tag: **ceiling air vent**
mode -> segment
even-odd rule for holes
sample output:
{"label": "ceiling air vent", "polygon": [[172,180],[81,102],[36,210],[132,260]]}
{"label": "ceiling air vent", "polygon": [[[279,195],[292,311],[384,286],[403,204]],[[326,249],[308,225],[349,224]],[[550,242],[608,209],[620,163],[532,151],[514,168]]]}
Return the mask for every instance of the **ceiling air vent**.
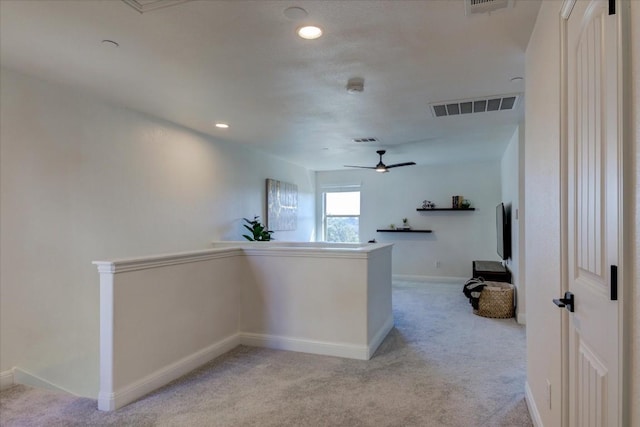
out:
{"label": "ceiling air vent", "polygon": [[121,0],[139,12],[142,13],[166,7],[172,6],[190,1],[191,0]]}
{"label": "ceiling air vent", "polygon": [[376,138],[370,137],[366,138],[353,138],[352,141],[356,143],[371,143],[378,142],[380,141]]}
{"label": "ceiling air vent", "polygon": [[519,94],[512,94],[508,95],[501,95],[477,99],[471,99],[455,101],[447,101],[430,104],[431,111],[435,117],[440,117],[462,115],[476,113],[482,113],[496,111],[513,110],[517,105],[521,95]]}
{"label": "ceiling air vent", "polygon": [[508,8],[512,6],[512,0],[465,0],[465,15],[469,16],[470,15],[487,13],[492,12],[499,9]]}

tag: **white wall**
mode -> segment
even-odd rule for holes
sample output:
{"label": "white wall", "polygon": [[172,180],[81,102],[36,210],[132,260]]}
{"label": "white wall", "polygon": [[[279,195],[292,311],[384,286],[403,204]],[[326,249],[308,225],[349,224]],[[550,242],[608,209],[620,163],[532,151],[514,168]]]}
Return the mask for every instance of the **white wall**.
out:
{"label": "white wall", "polygon": [[522,122],[514,133],[503,155],[501,162],[501,187],[502,201],[511,206],[511,256],[506,263],[512,274],[512,282],[517,290],[517,303],[516,316],[519,323],[525,323],[526,315],[525,290],[523,277],[524,263],[519,260],[523,251],[520,250],[521,241],[520,234],[524,224],[522,220],[523,211],[521,197],[524,190],[524,122]]}
{"label": "white wall", "polygon": [[[561,311],[550,302],[560,294],[561,273],[560,268],[560,158],[560,123],[560,53],[559,14],[562,2],[543,2],[526,53],[526,85],[525,174],[525,199],[524,203],[526,215],[525,228],[525,274],[527,309],[527,390],[535,406],[531,412],[539,415],[543,426],[559,426],[561,418],[561,356],[560,351]],[[552,385],[551,409],[547,402],[547,379]]]}
{"label": "white wall", "polygon": [[[499,260],[496,245],[495,207],[501,200],[500,161],[427,166],[414,166],[395,169],[383,174],[370,170],[351,170],[320,172],[316,174],[318,197],[316,204],[318,221],[322,219],[322,204],[321,195],[323,186],[361,184],[361,216],[360,237],[363,242],[374,238],[379,242],[393,242],[393,274],[404,276],[455,277],[462,278],[472,276],[472,260]],[[425,199],[435,202],[438,207],[451,207],[451,195],[461,195],[470,200],[477,211],[465,212],[416,212]],[[400,225],[403,217],[407,217],[411,226],[417,229],[433,229],[433,234],[376,233],[376,229],[388,228],[391,223]],[[438,260],[441,267],[435,267]]]}
{"label": "white wall", "polygon": [[17,366],[61,387],[83,396],[96,396],[98,388],[98,277],[91,260],[106,259],[208,248],[212,240],[239,240],[243,231],[240,218],[264,214],[265,178],[273,178],[297,184],[299,192],[298,231],[274,234],[278,240],[313,240],[315,175],[302,168],[258,152],[217,141],[174,124],[104,103],[90,95],[3,69],[0,84],[0,223],[2,231],[0,235],[0,373]]}

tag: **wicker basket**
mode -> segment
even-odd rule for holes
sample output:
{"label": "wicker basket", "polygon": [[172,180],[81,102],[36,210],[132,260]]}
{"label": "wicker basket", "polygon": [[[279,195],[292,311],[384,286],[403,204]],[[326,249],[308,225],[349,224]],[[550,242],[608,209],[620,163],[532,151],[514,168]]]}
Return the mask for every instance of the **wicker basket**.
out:
{"label": "wicker basket", "polygon": [[500,282],[492,282],[488,281],[486,286],[482,291],[479,299],[478,310],[474,310],[474,313],[480,316],[491,318],[510,318],[514,316],[514,287],[512,284]]}

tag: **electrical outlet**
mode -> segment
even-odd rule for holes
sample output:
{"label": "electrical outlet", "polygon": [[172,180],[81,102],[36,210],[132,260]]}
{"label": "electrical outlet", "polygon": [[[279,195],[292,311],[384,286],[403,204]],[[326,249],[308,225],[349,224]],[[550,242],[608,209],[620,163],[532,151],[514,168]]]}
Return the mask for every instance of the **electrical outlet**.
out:
{"label": "electrical outlet", "polygon": [[442,267],[441,266],[441,261],[436,261],[435,263],[435,267],[438,268]]}
{"label": "electrical outlet", "polygon": [[546,379],[547,390],[546,397],[547,403],[550,410],[551,408],[551,392],[552,394],[551,385],[549,379]]}

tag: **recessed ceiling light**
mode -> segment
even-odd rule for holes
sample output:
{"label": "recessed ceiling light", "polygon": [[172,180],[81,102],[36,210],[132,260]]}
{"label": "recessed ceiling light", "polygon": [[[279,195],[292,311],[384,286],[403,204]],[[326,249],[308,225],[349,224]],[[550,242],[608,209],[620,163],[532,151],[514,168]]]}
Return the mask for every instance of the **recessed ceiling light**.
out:
{"label": "recessed ceiling light", "polygon": [[304,39],[311,40],[321,37],[323,33],[321,27],[314,26],[308,25],[310,26],[303,26],[297,29],[297,33],[300,37]]}
{"label": "recessed ceiling light", "polygon": [[223,129],[225,129],[229,128],[229,124],[225,123],[222,123],[220,122],[215,124],[215,127]]}

